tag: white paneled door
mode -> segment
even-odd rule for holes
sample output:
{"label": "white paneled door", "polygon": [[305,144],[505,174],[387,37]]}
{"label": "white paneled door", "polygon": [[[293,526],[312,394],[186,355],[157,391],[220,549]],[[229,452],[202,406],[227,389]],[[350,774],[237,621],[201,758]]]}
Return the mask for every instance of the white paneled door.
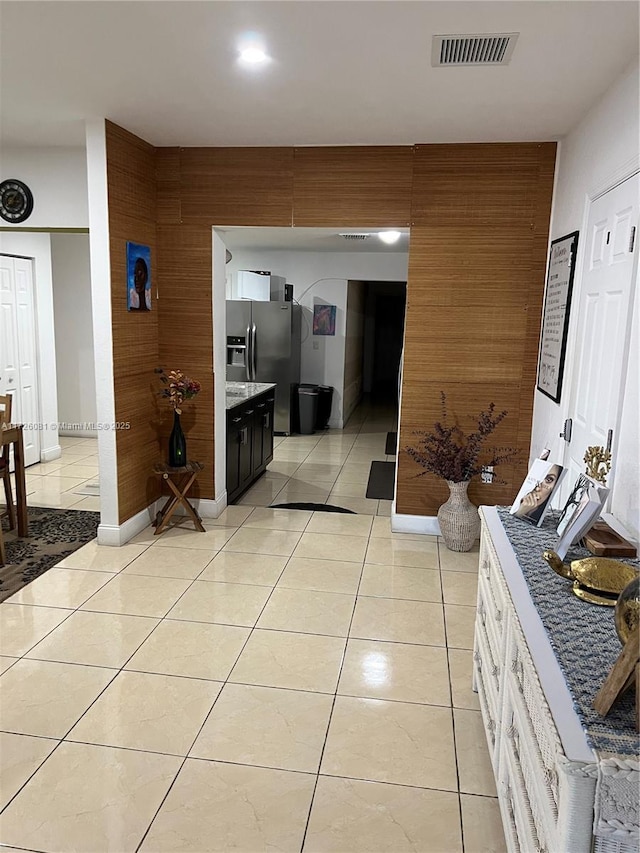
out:
{"label": "white paneled door", "polygon": [[37,353],[32,263],[31,259],[0,255],[0,395],[12,394],[12,421],[25,424],[24,437],[25,465],[31,465],[40,461],[39,397],[38,390]]}
{"label": "white paneled door", "polygon": [[[572,437],[565,456],[565,463],[569,468],[568,483],[572,483],[585,468],[583,457],[588,446],[611,446],[614,464],[627,360],[638,356],[629,352],[630,326],[636,269],[634,259],[638,219],[639,176],[635,175],[594,201],[591,206],[585,238],[585,254],[580,292],[576,355],[577,371],[572,384],[569,416],[573,419]],[[611,475],[607,485],[613,485]]]}

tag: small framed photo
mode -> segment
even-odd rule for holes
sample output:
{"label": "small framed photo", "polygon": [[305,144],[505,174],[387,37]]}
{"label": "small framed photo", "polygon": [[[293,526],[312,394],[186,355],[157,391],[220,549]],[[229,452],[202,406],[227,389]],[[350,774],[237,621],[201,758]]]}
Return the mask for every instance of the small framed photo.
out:
{"label": "small framed photo", "polygon": [[564,473],[563,466],[547,460],[535,459],[510,509],[510,514],[520,518],[529,523],[539,527],[551,505],[551,499],[557,491]]}
{"label": "small framed photo", "polygon": [[128,241],[126,245],[127,261],[127,311],[151,311],[151,274],[150,247]]}
{"label": "small framed photo", "polygon": [[559,542],[556,548],[557,553],[563,560],[570,546],[581,540],[597,520],[601,512],[609,492],[607,487],[584,474],[580,474],[575,483],[558,520],[557,531],[559,538]]}
{"label": "small framed photo", "polygon": [[314,304],[313,325],[313,335],[322,335],[335,336],[336,322],[336,305],[324,305]]}

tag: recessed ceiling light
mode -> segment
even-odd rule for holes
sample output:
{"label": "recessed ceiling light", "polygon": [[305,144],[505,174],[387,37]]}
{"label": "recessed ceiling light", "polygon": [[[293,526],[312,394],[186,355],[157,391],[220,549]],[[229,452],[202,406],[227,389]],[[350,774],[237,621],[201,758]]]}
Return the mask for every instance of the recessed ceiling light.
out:
{"label": "recessed ceiling light", "polygon": [[239,57],[242,62],[253,65],[260,64],[266,62],[268,58],[264,50],[258,47],[253,46],[241,50]]}
{"label": "recessed ceiling light", "polygon": [[401,232],[393,230],[388,231],[384,231],[378,232],[378,236],[384,243],[391,244],[395,243],[399,240],[401,236]]}

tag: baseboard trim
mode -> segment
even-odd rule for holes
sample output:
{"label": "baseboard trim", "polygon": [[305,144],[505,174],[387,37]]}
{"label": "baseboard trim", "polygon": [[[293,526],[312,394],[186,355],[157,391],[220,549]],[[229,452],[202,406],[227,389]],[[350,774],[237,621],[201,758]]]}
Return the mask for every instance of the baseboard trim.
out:
{"label": "baseboard trim", "polygon": [[441,536],[438,520],[436,516],[423,516],[402,514],[396,513],[395,500],[392,505],[391,516],[391,530],[394,532],[431,535]]}
{"label": "baseboard trim", "polygon": [[221,513],[227,508],[227,493],[226,490],[218,499],[196,499],[191,502],[202,518],[218,518]]}
{"label": "baseboard trim", "polygon": [[119,547],[125,544],[131,539],[150,525],[163,502],[163,498],[158,500],[126,521],[119,525],[111,525],[99,524],[97,532],[97,540],[99,545]]}
{"label": "baseboard trim", "polygon": [[[167,499],[165,495],[146,508],[120,525],[111,525],[99,524],[97,532],[98,544],[117,547],[124,545],[153,522],[157,513],[162,507]],[[194,499],[192,503],[196,510],[202,518],[216,518],[227,508],[227,492],[225,491],[218,499]],[[184,508],[180,507],[176,510],[175,515],[185,516]]]}
{"label": "baseboard trim", "polygon": [[41,457],[40,462],[48,462],[53,461],[61,457],[62,453],[62,449],[60,444],[41,450],[40,457]]}
{"label": "baseboard trim", "polygon": [[69,430],[59,429],[58,434],[63,437],[92,438],[98,438],[98,431],[91,429],[81,429]]}

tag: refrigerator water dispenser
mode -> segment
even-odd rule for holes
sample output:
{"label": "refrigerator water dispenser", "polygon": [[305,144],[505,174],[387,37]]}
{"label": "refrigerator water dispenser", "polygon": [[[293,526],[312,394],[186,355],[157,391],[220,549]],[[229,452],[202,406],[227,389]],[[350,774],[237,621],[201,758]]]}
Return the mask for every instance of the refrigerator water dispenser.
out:
{"label": "refrigerator water dispenser", "polygon": [[227,336],[227,365],[241,367],[246,367],[246,355],[247,353],[246,338],[237,336]]}

